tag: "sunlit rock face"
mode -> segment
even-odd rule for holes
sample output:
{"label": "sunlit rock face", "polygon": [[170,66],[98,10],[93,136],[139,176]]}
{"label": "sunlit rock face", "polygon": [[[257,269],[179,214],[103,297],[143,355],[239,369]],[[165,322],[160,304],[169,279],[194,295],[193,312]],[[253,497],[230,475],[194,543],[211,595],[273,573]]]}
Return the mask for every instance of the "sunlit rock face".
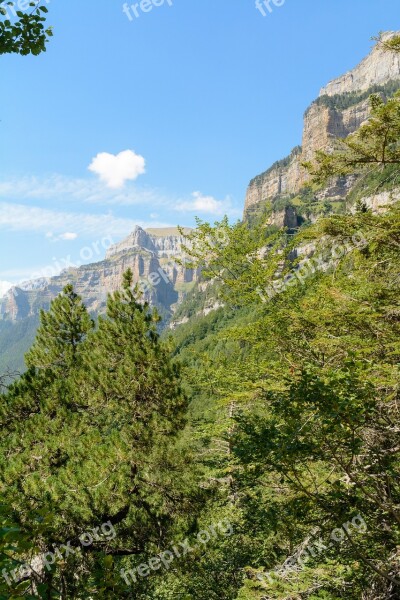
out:
{"label": "sunlit rock face", "polygon": [[42,308],[47,310],[52,299],[56,297],[68,283],[72,283],[77,293],[81,295],[88,309],[94,313],[104,312],[106,304],[107,294],[120,288],[124,272],[129,268],[132,270],[135,282],[142,282],[143,298],[167,316],[173,312],[175,305],[183,299],[186,291],[185,286],[189,286],[198,279],[199,273],[177,263],[176,259],[183,258],[181,246],[185,238],[175,229],[159,230],[155,229],[146,231],[137,226],[134,231],[122,241],[110,247],[104,260],[77,268],[66,269],[58,276],[30,281],[10,289],[0,302],[0,317],[5,320],[16,321],[38,314]]}
{"label": "sunlit rock face", "polygon": [[[354,69],[328,83],[326,87],[322,88],[320,92],[320,96],[325,95],[333,96],[334,95],[368,90],[372,85],[383,85],[389,81],[398,79],[400,75],[400,56],[390,52],[384,52],[379,45],[376,45],[368,56],[361,61]],[[386,41],[400,32],[386,32],[382,34],[382,41]]]}
{"label": "sunlit rock face", "polygon": [[[368,56],[354,69],[332,81],[320,91],[319,98],[309,107],[304,116],[302,146],[296,147],[288,157],[276,163],[266,171],[252,179],[247,190],[244,211],[245,216],[257,206],[280,195],[295,194],[304,186],[308,178],[306,170],[302,167],[302,163],[313,159],[316,150],[328,149],[335,138],[343,138],[353,133],[368,119],[370,112],[368,97],[358,101],[356,97],[376,86],[385,86],[391,82],[400,84],[400,55],[383,52],[379,45],[376,45]],[[325,190],[324,197],[343,198],[348,192],[348,186],[345,181],[334,185],[332,189]],[[349,93],[356,96],[352,105],[339,110],[333,101],[338,95],[348,99]],[[394,36],[395,32],[383,33],[384,40]]]}

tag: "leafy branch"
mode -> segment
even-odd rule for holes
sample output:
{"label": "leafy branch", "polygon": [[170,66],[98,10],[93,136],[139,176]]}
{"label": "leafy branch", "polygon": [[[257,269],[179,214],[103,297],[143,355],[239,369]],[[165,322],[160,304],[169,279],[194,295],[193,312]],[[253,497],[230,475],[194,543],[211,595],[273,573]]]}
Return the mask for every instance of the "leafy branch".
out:
{"label": "leafy branch", "polygon": [[46,17],[44,16],[48,11],[47,7],[38,3],[32,1],[29,5],[33,10],[29,13],[25,13],[19,10],[13,11],[18,19],[13,22],[8,17],[7,6],[11,7],[15,6],[13,2],[8,2],[7,5],[0,6],[0,54],[8,54],[13,53],[23,55],[38,55],[46,50],[46,45],[49,39],[53,35],[51,27],[45,28]]}

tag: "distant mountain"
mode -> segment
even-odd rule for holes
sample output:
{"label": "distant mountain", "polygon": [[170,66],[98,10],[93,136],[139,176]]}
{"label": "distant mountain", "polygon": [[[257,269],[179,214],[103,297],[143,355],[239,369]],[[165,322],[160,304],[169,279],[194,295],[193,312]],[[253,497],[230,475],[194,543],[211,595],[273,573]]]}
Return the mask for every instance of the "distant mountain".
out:
{"label": "distant mountain", "polygon": [[39,318],[40,309],[49,309],[51,300],[59,294],[67,283],[73,283],[76,291],[80,294],[91,313],[95,315],[104,312],[108,293],[120,288],[123,273],[130,267],[136,281],[140,283],[144,294],[144,299],[157,308],[163,317],[165,324],[170,318],[176,307],[198,279],[198,273],[178,264],[175,259],[183,258],[181,247],[183,238],[176,228],[145,230],[137,226],[131,234],[120,242],[109,248],[104,260],[77,268],[66,269],[58,276],[36,280],[11,288],[0,301],[0,372],[9,368],[23,370],[23,356],[33,341]]}

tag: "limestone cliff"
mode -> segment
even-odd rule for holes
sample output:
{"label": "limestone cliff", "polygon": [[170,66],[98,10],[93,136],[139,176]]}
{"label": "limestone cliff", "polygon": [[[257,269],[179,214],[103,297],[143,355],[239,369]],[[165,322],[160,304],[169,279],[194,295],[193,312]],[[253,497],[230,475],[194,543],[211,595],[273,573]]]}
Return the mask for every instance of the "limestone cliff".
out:
{"label": "limestone cliff", "polygon": [[129,236],[109,249],[104,260],[96,263],[65,270],[58,276],[26,283],[19,287],[12,288],[0,302],[0,318],[12,321],[16,321],[36,315],[42,308],[47,309],[51,301],[63,288],[68,283],[73,283],[77,293],[81,295],[90,311],[96,313],[104,311],[107,294],[120,288],[123,274],[128,268],[132,269],[135,281],[140,282],[144,293],[144,299],[161,310],[164,315],[170,314],[176,303],[182,299],[185,293],[185,286],[189,289],[190,285],[197,280],[199,274],[176,263],[174,259],[182,257],[181,246],[183,239],[176,229],[146,231],[137,226]]}
{"label": "limestone cliff", "polygon": [[[398,78],[400,73],[400,56],[392,53],[387,53],[383,52],[377,43],[366,58],[362,60],[356,68],[332,81],[325,87],[321,89],[320,96],[326,95],[330,96],[359,91],[366,91],[373,85],[381,85]],[[382,41],[389,39],[398,32],[386,32],[382,34]]]}
{"label": "limestone cliff", "polygon": [[[319,97],[313,102],[304,115],[302,146],[296,147],[288,157],[276,163],[266,171],[251,180],[247,191],[244,211],[245,215],[264,202],[283,195],[297,194],[307,181],[308,176],[301,164],[312,159],[316,150],[329,148],[334,138],[343,138],[356,131],[369,117],[369,94],[373,92],[381,93],[384,98],[400,87],[400,56],[382,52],[378,43],[370,53],[356,68],[331,82],[321,90]],[[341,180],[333,188],[325,190],[323,196],[333,199],[344,198],[348,192],[349,182]],[[391,37],[393,32],[383,34],[384,39]]]}

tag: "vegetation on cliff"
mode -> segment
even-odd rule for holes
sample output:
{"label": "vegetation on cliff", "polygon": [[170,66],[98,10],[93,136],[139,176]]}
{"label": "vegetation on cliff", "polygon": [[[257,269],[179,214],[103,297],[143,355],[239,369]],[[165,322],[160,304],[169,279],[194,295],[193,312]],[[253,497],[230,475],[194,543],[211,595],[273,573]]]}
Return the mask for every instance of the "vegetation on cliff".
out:
{"label": "vegetation on cliff", "polygon": [[342,111],[357,105],[366,100],[373,94],[378,94],[386,100],[394,95],[395,92],[399,90],[400,86],[400,80],[398,81],[390,81],[383,85],[373,85],[368,90],[361,92],[350,92],[343,94],[338,94],[331,96],[325,94],[317,98],[306,111],[305,116],[307,115],[313,106],[325,106],[333,110],[337,110]]}

